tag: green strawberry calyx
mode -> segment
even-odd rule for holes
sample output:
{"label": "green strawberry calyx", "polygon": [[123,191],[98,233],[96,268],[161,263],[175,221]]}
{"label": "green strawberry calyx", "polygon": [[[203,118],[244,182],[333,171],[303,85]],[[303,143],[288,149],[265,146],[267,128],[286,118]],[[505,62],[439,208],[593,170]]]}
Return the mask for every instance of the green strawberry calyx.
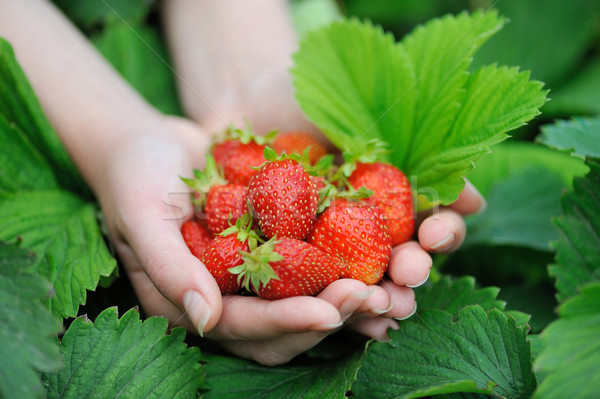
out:
{"label": "green strawberry calyx", "polygon": [[272,130],[268,132],[264,135],[260,135],[256,134],[252,128],[250,123],[247,118],[244,118],[245,128],[241,129],[237,128],[231,123],[226,131],[226,137],[229,139],[235,139],[239,140],[243,144],[248,144],[253,141],[260,145],[266,145],[272,143],[274,139],[278,134],[278,130]]}
{"label": "green strawberry calyx", "polygon": [[206,202],[209,189],[214,186],[227,184],[227,180],[223,176],[222,172],[212,156],[209,153],[206,157],[206,164],[204,170],[194,169],[194,178],[179,177],[180,179],[197,193],[192,202],[197,206],[202,208]]}
{"label": "green strawberry calyx", "polygon": [[241,265],[228,269],[230,273],[238,275],[238,283],[249,292],[253,286],[256,291],[262,286],[266,286],[272,279],[278,280],[279,278],[269,263],[282,260],[284,258],[273,249],[278,242],[274,236],[273,238],[249,252],[242,252],[242,258],[244,262]]}
{"label": "green strawberry calyx", "polygon": [[259,235],[256,230],[253,229],[253,216],[249,213],[245,213],[232,225],[217,235],[225,236],[233,234],[237,234],[237,240],[241,242],[248,242],[249,249],[252,253],[258,246],[258,243],[264,243],[264,241]]}

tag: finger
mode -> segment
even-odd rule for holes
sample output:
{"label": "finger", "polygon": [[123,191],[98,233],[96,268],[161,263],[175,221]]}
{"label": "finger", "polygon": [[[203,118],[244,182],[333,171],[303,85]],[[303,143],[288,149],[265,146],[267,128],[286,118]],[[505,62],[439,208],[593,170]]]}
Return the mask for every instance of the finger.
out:
{"label": "finger", "polygon": [[221,318],[213,330],[208,333],[207,337],[220,340],[263,340],[275,338],[285,334],[291,334],[313,330],[324,331],[331,331],[341,326],[342,322],[337,308],[326,301],[318,298],[306,296],[293,297],[276,300],[270,300],[254,297],[235,295],[228,295],[223,297],[223,307]]}
{"label": "finger", "polygon": [[386,291],[390,298],[392,305],[389,311],[381,315],[383,317],[390,318],[394,318],[398,320],[403,320],[413,315],[417,308],[414,291],[410,287],[396,285],[395,283],[385,278],[380,284],[381,288]]}
{"label": "finger", "polygon": [[189,331],[197,332],[195,328],[181,310],[163,296],[157,289],[146,273],[141,267],[138,260],[129,246],[120,242],[116,242],[115,246],[124,265],[132,286],[145,314],[149,316],[159,316],[168,317],[171,326],[180,326],[184,327]]}
{"label": "finger", "polygon": [[466,230],[465,223],[461,215],[452,210],[443,208],[438,212],[426,218],[421,224],[418,230],[418,234],[419,242],[426,251],[437,253],[448,253],[453,251],[460,247],[465,238]]}
{"label": "finger", "polygon": [[486,207],[486,202],[484,198],[473,184],[468,180],[466,180],[464,188],[455,202],[447,207],[463,215],[467,215],[484,211]]}
{"label": "finger", "polygon": [[128,222],[136,228],[130,234],[127,240],[136,254],[142,267],[159,292],[177,307],[184,310],[187,316],[200,334],[213,328],[219,319],[222,308],[222,303],[220,290],[215,280],[200,261],[192,255],[183,240],[177,222],[170,220],[162,220],[159,214],[150,212],[147,216],[141,212]]}
{"label": "finger", "polygon": [[412,288],[420,286],[426,281],[433,263],[431,257],[423,248],[420,244],[414,241],[410,241],[393,248],[387,273],[394,283],[398,285],[405,285]]}
{"label": "finger", "polygon": [[351,328],[355,331],[361,334],[375,339],[379,341],[386,342],[390,340],[388,333],[388,329],[391,328],[395,330],[398,329],[398,323],[392,319],[382,318],[374,318],[370,319],[361,320],[351,325]]}

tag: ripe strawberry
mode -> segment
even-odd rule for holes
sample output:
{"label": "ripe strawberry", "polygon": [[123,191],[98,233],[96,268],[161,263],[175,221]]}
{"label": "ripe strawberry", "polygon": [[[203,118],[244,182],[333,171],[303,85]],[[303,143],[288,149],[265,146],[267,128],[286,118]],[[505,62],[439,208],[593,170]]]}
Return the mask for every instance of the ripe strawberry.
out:
{"label": "ripe strawberry", "polygon": [[237,146],[241,145],[240,141],[236,139],[229,139],[214,144],[211,149],[211,154],[214,159],[218,165],[223,165],[225,160],[229,155],[230,151]]}
{"label": "ripe strawberry", "polygon": [[248,289],[251,289],[261,297],[268,299],[279,299],[293,296],[316,295],[330,284],[339,278],[340,270],[340,265],[338,261],[318,248],[301,240],[284,238],[276,240],[271,240],[250,253],[244,254],[244,264],[229,271],[241,275],[242,285]]}
{"label": "ripe strawberry", "polygon": [[288,158],[268,162],[252,178],[248,186],[248,199],[249,207],[255,216],[262,231],[267,238],[271,238],[275,236],[302,239],[308,234],[315,219],[319,200],[316,182],[305,170],[299,162]]}
{"label": "ripe strawberry", "polygon": [[242,185],[232,184],[226,184],[224,185],[216,185],[210,188],[206,199],[206,203],[204,209],[208,223],[209,230],[214,234],[218,234],[225,230],[243,215],[248,212],[246,198],[247,187]]}
{"label": "ripe strawberry", "polygon": [[195,219],[182,224],[181,231],[183,238],[191,253],[198,258],[200,259],[205,249],[212,239],[211,233],[199,223]]}
{"label": "ripe strawberry", "polygon": [[242,253],[246,253],[257,246],[258,235],[252,230],[252,219],[249,214],[245,214],[237,221],[235,225],[228,228],[215,238],[206,248],[201,259],[207,269],[216,280],[222,294],[230,294],[238,291],[240,287],[237,276],[229,272],[230,269],[243,264]]}
{"label": "ripe strawberry", "polygon": [[398,245],[409,240],[414,232],[415,220],[413,216],[413,206],[411,188],[407,177],[395,166],[378,162],[372,163],[357,163],[356,168],[348,178],[348,182],[355,188],[365,187],[373,191],[373,196],[366,200],[381,209],[391,236],[393,245]]}
{"label": "ripe strawberry", "polygon": [[272,144],[273,149],[279,154],[285,153],[290,154],[292,153],[301,154],[308,148],[310,148],[308,153],[311,165],[314,165],[320,158],[328,153],[327,149],[323,144],[310,134],[305,132],[284,132],[286,133],[281,133],[276,136]]}
{"label": "ripe strawberry", "polygon": [[358,201],[351,201],[339,198],[334,200],[331,204],[317,219],[306,241],[318,247],[342,263],[340,277],[357,279],[367,284],[375,284],[380,281],[386,271],[391,253],[391,239],[387,227],[383,222],[381,211],[374,206]]}
{"label": "ripe strawberry", "polygon": [[224,160],[222,164],[225,178],[231,183],[243,185],[247,185],[250,179],[256,172],[254,168],[259,166],[265,162],[264,154],[265,145],[258,144],[255,142],[251,142],[247,144],[241,143],[230,150],[227,157]]}
{"label": "ripe strawberry", "polygon": [[181,178],[187,185],[194,189],[194,198],[195,212],[197,217],[207,221],[207,226],[213,234],[218,234],[233,224],[240,217],[247,212],[246,195],[246,187],[241,185],[233,184],[228,184],[226,180],[222,177],[214,159],[207,154],[205,171],[194,170],[194,174],[195,178]]}

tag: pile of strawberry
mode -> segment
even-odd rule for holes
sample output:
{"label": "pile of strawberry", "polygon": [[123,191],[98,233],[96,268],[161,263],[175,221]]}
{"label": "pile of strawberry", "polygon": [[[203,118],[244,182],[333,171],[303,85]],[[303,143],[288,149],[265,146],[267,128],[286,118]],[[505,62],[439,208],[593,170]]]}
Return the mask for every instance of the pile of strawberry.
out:
{"label": "pile of strawberry", "polygon": [[203,171],[194,170],[194,178],[182,178],[194,191],[195,218],[182,226],[182,235],[190,251],[201,260],[216,280],[223,294],[230,294],[245,289],[265,298],[274,299],[303,295],[315,295],[339,278],[353,278],[368,284],[375,284],[383,278],[388,265],[392,247],[410,239],[414,229],[412,194],[408,180],[402,172],[392,165],[379,162],[364,162],[365,157],[347,157],[341,165],[334,165],[334,157],[324,145],[308,134],[300,132],[273,133],[257,137],[248,130],[230,129],[226,138],[213,146]]}

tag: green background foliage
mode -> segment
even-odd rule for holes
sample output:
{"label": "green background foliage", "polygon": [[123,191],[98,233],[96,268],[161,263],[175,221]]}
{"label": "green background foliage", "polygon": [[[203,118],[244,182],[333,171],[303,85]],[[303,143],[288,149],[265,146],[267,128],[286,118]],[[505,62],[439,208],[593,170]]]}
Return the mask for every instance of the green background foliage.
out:
{"label": "green background foliage", "polygon": [[[436,257],[429,282],[416,290],[419,312],[390,333],[391,342],[372,342],[347,332],[338,333],[286,365],[269,368],[234,357],[177,329],[168,331],[165,318],[147,318],[131,307],[133,294],[105,242],[97,204],[44,115],[7,41],[0,40],[0,225],[0,325],[0,397],[115,397],[118,391],[129,396],[232,398],[236,397],[335,398],[417,397],[470,398],[496,397],[515,398],[595,398],[600,381],[597,365],[600,361],[600,191],[600,39],[598,2],[549,0],[541,8],[535,0],[472,1],[348,0],[337,3],[327,0],[295,0],[292,5],[294,22],[302,39],[293,70],[298,100],[305,114],[345,151],[360,152],[368,138],[381,138],[393,145],[387,159],[417,178],[418,187],[436,190],[438,198],[421,195],[420,208],[453,202],[468,177],[488,200],[486,211],[466,218],[469,234],[458,253]],[[153,2],[143,0],[55,1],[131,85],[158,109],[167,114],[182,114],[175,91],[175,80]]]}

